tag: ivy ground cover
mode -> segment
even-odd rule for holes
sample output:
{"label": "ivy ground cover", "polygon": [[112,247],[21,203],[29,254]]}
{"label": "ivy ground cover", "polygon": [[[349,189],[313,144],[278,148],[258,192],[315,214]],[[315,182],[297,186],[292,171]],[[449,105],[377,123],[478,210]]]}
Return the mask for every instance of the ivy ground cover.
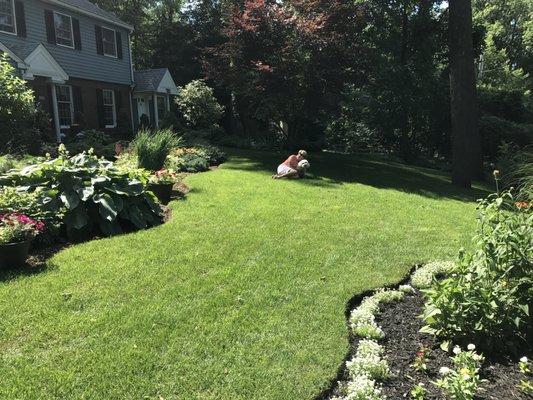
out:
{"label": "ivy ground cover", "polygon": [[269,178],[282,155],[235,151],[228,162],[214,172],[190,176],[186,182],[193,188],[186,200],[172,203],[173,217],[169,223],[153,229],[71,247],[52,258],[47,269],[39,274],[0,275],[0,398],[21,399],[249,399],[312,399],[333,380],[348,351],[345,311],[350,297],[364,290],[401,281],[413,264],[434,259],[453,259],[459,248],[469,242],[475,223],[475,198],[486,194],[480,191],[462,192],[452,188],[444,174],[368,157],[353,157],[325,154],[310,157],[315,178],[302,181],[277,181]]}

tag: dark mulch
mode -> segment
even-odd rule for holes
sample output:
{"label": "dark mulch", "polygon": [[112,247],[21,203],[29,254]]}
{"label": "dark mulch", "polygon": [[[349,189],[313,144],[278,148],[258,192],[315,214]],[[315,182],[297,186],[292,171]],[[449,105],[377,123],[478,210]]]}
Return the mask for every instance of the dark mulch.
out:
{"label": "dark mulch", "polygon": [[[422,313],[423,299],[419,292],[415,295],[407,295],[403,301],[391,304],[384,308],[378,319],[380,325],[386,334],[386,338],[381,342],[385,345],[387,359],[394,377],[383,385],[383,393],[390,399],[399,399],[410,398],[410,390],[418,383],[423,383],[428,391],[425,400],[440,400],[445,398],[440,389],[430,382],[439,378],[438,370],[443,366],[452,367],[449,355],[440,349],[439,344],[432,336],[418,332],[424,323],[418,316]],[[487,355],[481,371],[481,376],[488,381],[483,384],[477,399],[482,400],[533,400],[533,395],[524,393],[518,390],[518,386],[524,375],[520,373],[518,366],[518,359],[507,356],[500,356],[496,359]],[[431,349],[428,356],[427,371],[417,372],[412,366],[415,356],[422,344]],[[524,350],[524,355],[531,359],[532,350]]]}

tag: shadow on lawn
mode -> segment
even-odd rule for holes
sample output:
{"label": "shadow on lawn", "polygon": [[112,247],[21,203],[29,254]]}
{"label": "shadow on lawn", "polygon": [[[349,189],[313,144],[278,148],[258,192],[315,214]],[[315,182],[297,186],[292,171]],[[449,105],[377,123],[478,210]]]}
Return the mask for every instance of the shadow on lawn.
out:
{"label": "shadow on lawn", "polygon": [[32,250],[27,261],[24,266],[0,269],[0,283],[14,280],[20,277],[28,277],[52,270],[56,267],[49,261],[51,257],[61,250],[68,246],[65,244],[57,244],[49,247],[44,247]]}
{"label": "shadow on lawn", "polygon": [[[449,198],[464,201],[474,201],[479,198],[486,197],[489,192],[479,187],[469,190],[458,188],[452,185],[448,174],[441,171],[411,166],[388,160],[381,156],[359,155],[348,155],[329,153],[322,153],[318,154],[310,154],[309,159],[312,166],[311,170],[312,174],[306,179],[293,181],[302,185],[329,188],[334,188],[347,183],[357,183],[383,189],[392,189],[433,198]],[[230,163],[224,167],[231,169],[261,171],[273,174],[278,164],[283,160],[286,155],[277,153],[262,153],[254,151],[232,150],[228,152],[234,155]]]}

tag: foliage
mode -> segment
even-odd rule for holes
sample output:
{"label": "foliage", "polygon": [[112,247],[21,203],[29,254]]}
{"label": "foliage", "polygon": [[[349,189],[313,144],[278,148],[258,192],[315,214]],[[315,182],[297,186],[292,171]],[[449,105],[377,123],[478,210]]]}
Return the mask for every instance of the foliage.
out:
{"label": "foliage", "polygon": [[88,131],[83,131],[77,134],[73,140],[66,141],[65,145],[70,154],[78,154],[93,149],[93,152],[96,156],[103,157],[109,160],[113,160],[116,154],[115,151],[115,143],[111,136],[103,132],[95,130],[86,130]]}
{"label": "foliage", "polygon": [[427,368],[428,356],[432,349],[422,344],[416,354],[413,364],[411,365],[415,370],[420,371],[425,371]]}
{"label": "foliage", "polygon": [[411,390],[410,395],[412,400],[424,400],[426,395],[427,391],[424,387],[424,383],[419,383]]}
{"label": "foliage", "polygon": [[532,306],[533,292],[533,278],[530,271],[533,266],[533,213],[530,207],[516,207],[512,195],[508,192],[498,196],[493,196],[479,202],[479,218],[477,234],[473,240],[474,249],[470,252],[462,252],[454,274],[448,278],[434,282],[432,287],[425,291],[426,303],[423,316],[427,324],[424,330],[442,337],[462,341],[471,340],[486,348],[502,347],[502,343],[517,339],[526,340],[526,336],[531,327],[530,311]]}
{"label": "foliage", "polygon": [[160,128],[163,129],[171,129],[175,132],[179,132],[183,130],[183,128],[182,124],[177,116],[175,112],[171,111],[165,113],[164,117],[161,119],[160,124]]}
{"label": "foliage", "polygon": [[468,351],[463,351],[458,347],[453,348],[455,356],[451,358],[456,369],[452,370],[443,366],[440,371],[443,377],[436,381],[436,385],[442,388],[451,400],[473,400],[479,385],[482,381],[479,375],[479,370],[484,358],[475,352],[475,345],[468,345]]}
{"label": "foliage", "polygon": [[520,147],[524,147],[533,143],[533,124],[517,123],[493,116],[484,116],[480,118],[479,125],[481,135],[484,154],[490,160],[497,160],[499,146],[505,143],[512,143]]}
{"label": "foliage", "polygon": [[411,277],[411,284],[415,287],[419,289],[429,288],[432,284],[436,278],[440,278],[450,273],[455,267],[455,262],[438,261],[434,261],[424,265],[416,270]]}
{"label": "foliage", "polygon": [[223,113],[224,109],[217,101],[213,93],[213,89],[208,86],[201,80],[195,80],[180,89],[176,102],[183,116],[189,127],[196,129],[202,129],[212,127],[218,123]]}
{"label": "foliage", "polygon": [[9,214],[4,214],[0,215],[0,244],[20,243],[32,238],[41,232],[44,228],[44,222],[34,220],[25,215],[18,213],[11,213]]}
{"label": "foliage", "polygon": [[14,67],[10,64],[6,55],[0,55],[0,153],[4,153],[8,151],[15,152],[22,152],[35,145],[40,143],[41,139],[41,132],[37,129],[40,116],[34,102],[34,98],[33,91],[27,87],[27,83],[22,79],[16,76]]}
{"label": "foliage", "polygon": [[70,157],[63,147],[58,158],[49,160],[6,174],[0,178],[0,184],[39,194],[38,200],[41,207],[50,209],[54,213],[64,212],[64,222],[68,236],[74,239],[88,236],[99,232],[107,236],[120,233],[131,228],[143,229],[161,223],[162,210],[155,198],[144,189],[147,182],[147,176],[141,171],[119,169],[111,162],[100,159],[91,154],[83,153]]}
{"label": "foliage", "polygon": [[139,131],[132,145],[138,158],[138,165],[140,168],[144,168],[150,171],[157,171],[162,169],[171,150],[179,145],[180,140],[171,129],[164,129],[155,131],[143,130]]}
{"label": "foliage", "polygon": [[177,174],[172,170],[166,169],[161,169],[163,170],[156,171],[154,175],[151,176],[150,181],[151,183],[162,184],[172,184],[176,182],[177,182],[178,178]]}
{"label": "foliage", "polygon": [[519,200],[533,202],[533,145],[519,150],[516,146],[503,143],[499,150],[500,156],[498,163],[498,167],[501,175],[500,179],[502,184],[502,188],[510,190],[512,188],[514,188]]}
{"label": "foliage", "polygon": [[210,166],[218,165],[226,160],[226,155],[217,147],[208,145],[206,146],[184,147],[177,148],[173,150],[167,159],[166,165],[172,169],[181,172],[193,172],[191,173],[207,171]]}

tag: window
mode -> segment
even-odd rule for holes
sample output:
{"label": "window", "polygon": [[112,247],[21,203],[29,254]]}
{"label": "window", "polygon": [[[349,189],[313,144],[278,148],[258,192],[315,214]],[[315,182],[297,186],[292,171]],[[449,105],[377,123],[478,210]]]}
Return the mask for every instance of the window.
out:
{"label": "window", "polygon": [[165,118],[164,117],[167,112],[166,99],[166,98],[162,96],[157,96],[157,107],[159,119]]}
{"label": "window", "polygon": [[103,51],[104,55],[113,57],[117,57],[116,34],[114,30],[102,27],[102,37]]}
{"label": "window", "polygon": [[54,12],[54,24],[56,36],[56,44],[60,45],[73,48],[73,44],[74,42],[73,38],[72,19],[70,16]]}
{"label": "window", "polygon": [[15,22],[14,7],[14,0],[0,0],[0,31],[11,33],[15,34],[16,32]]}
{"label": "window", "polygon": [[103,98],[103,102],[104,120],[106,128],[116,128],[116,115],[115,100],[115,96],[114,91],[110,90],[102,90]]}
{"label": "window", "polygon": [[73,121],[73,117],[74,113],[73,106],[72,87],[65,85],[56,85],[56,93],[60,127],[69,129]]}

